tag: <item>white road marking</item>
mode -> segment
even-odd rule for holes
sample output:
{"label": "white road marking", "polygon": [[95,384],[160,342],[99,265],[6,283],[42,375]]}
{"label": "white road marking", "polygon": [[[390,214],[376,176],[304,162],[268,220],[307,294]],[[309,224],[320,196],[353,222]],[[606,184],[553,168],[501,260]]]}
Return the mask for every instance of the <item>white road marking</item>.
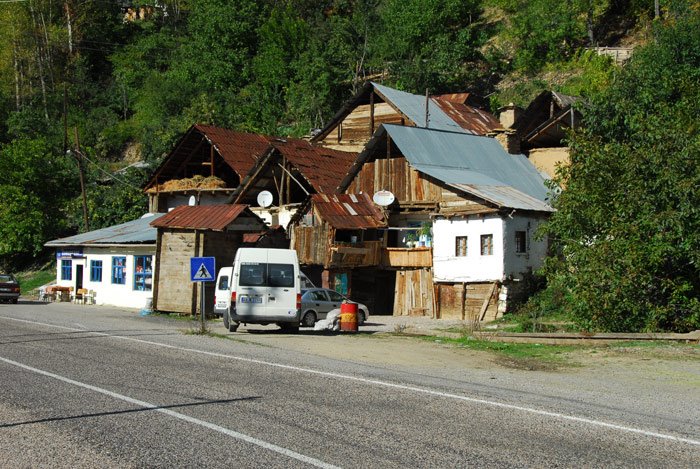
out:
{"label": "white road marking", "polygon": [[[693,445],[700,446],[700,440],[691,439],[607,422],[603,421],[521,406],[495,401],[442,392],[430,389],[404,385],[383,381],[323,371],[249,358],[199,350],[128,337],[97,332],[81,331],[88,333],[117,339],[126,340],[187,352],[257,364],[322,376],[346,380],[440,397],[524,412],[542,416],[577,422],[610,429],[671,441]],[[5,319],[63,329],[76,331],[77,329],[45,323],[8,317],[0,317],[0,319]]]}
{"label": "white road marking", "polygon": [[109,396],[115,399],[121,400],[134,405],[153,410],[184,421],[207,428],[226,435],[300,461],[321,468],[334,469],[338,467],[319,460],[253,437],[229,429],[218,425],[179,413],[169,409],[161,408],[154,404],[136,399],[105,389],[71,379],[63,376],[39,369],[2,357],[0,357],[0,361],[45,376],[76,386]]}

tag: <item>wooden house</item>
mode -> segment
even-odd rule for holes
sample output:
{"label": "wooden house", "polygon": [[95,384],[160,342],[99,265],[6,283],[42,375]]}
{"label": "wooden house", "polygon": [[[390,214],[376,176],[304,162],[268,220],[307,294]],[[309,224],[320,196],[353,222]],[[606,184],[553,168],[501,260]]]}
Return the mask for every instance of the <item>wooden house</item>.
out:
{"label": "wooden house", "polygon": [[[194,314],[200,311],[201,300],[196,282],[191,282],[190,269],[190,257],[215,257],[217,269],[223,266],[232,265],[236,251],[243,243],[245,234],[250,233],[259,233],[266,229],[266,224],[245,205],[221,204],[222,205],[179,206],[150,223],[157,231],[155,255],[156,259],[154,273],[153,308],[160,311]],[[205,296],[208,315],[212,312],[209,308],[213,308],[214,282],[205,282]]]}
{"label": "wooden house", "polygon": [[297,250],[300,263],[307,276],[317,285],[335,289],[341,293],[365,304],[373,311],[377,311],[377,305],[390,304],[390,300],[378,295],[375,288],[355,288],[355,283],[360,282],[359,278],[363,278],[368,287],[376,274],[377,267],[382,263],[382,256],[384,252],[387,221],[383,210],[375,204],[367,194],[313,194],[311,198],[311,206],[304,215],[296,219],[294,225],[290,227],[290,248]]}
{"label": "wooden house", "polygon": [[514,153],[523,152],[538,169],[550,178],[554,176],[558,165],[569,163],[569,149],[565,143],[566,131],[579,127],[582,116],[573,106],[578,98],[551,91],[545,91],[536,97],[524,111],[512,105],[507,106],[501,109],[500,119],[504,127],[508,127],[517,142]]}
{"label": "wooden house", "polygon": [[[270,139],[269,148],[244,177],[239,187],[232,192],[227,202],[247,204],[271,226],[280,225],[285,229],[300,208],[308,206],[312,194],[335,194],[339,185],[356,159],[357,154],[313,145],[303,139]],[[257,196],[264,191],[268,191],[272,196],[271,205],[267,207],[258,207]]]}
{"label": "wooden house", "polygon": [[[387,208],[388,226],[385,233],[382,260],[377,268],[382,271],[369,287],[374,291],[394,290],[393,315],[409,314],[464,318],[493,319],[499,314],[499,298],[503,299],[503,286],[521,279],[525,273],[540,266],[546,251],[546,241],[536,241],[532,234],[539,224],[551,213],[543,178],[524,156],[508,154],[496,140],[461,132],[453,132],[397,125],[384,124],[376,131],[339,188],[348,194],[374,194],[379,191],[390,191],[395,199]],[[426,227],[431,232],[432,246],[412,247],[407,240]],[[355,293],[359,289],[353,281]]]}
{"label": "wooden house", "polygon": [[239,186],[243,178],[253,167],[259,158],[268,152],[273,137],[235,131],[196,123],[190,128],[156,169],[144,189],[149,199],[149,211],[154,212],[164,212],[181,205],[208,205],[225,203],[235,188]]}
{"label": "wooden house", "polygon": [[353,98],[349,100],[324,128],[312,137],[311,141],[319,145],[345,151],[360,152],[382,124],[391,124],[420,127],[479,135],[486,135],[497,131],[503,127],[495,116],[475,105],[478,100],[467,93],[454,94],[426,97],[397,90],[372,82],[367,82]]}

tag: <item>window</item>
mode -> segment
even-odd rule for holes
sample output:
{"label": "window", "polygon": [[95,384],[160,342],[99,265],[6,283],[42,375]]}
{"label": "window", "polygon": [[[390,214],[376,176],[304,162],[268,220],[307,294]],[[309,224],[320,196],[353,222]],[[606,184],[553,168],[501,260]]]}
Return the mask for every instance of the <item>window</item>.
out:
{"label": "window", "polygon": [[134,256],[134,290],[143,291],[150,291],[152,288],[152,256],[148,255],[149,256]]}
{"label": "window", "polygon": [[527,253],[527,240],[525,231],[515,231],[515,249],[516,253]]}
{"label": "window", "polygon": [[259,263],[250,262],[248,263],[241,263],[239,282],[239,286],[258,286],[281,287],[294,287],[295,283],[294,268],[293,264]]}
{"label": "window", "polygon": [[126,274],[125,269],[126,261],[126,257],[112,257],[112,273],[111,280],[112,284],[125,284],[125,278]]}
{"label": "window", "polygon": [[468,236],[457,236],[455,244],[455,256],[460,257],[464,257],[468,255],[468,251],[467,244]]}
{"label": "window", "polygon": [[226,275],[219,277],[219,281],[217,289],[220,290],[228,290],[229,288],[229,277]]}
{"label": "window", "polygon": [[267,264],[263,263],[241,263],[239,283],[240,286],[264,286],[266,282],[266,270]]}
{"label": "window", "polygon": [[101,260],[92,260],[90,263],[90,282],[102,282],[102,266],[103,264]]}
{"label": "window", "polygon": [[481,255],[493,255],[493,234],[488,234],[486,235],[481,235]]}
{"label": "window", "polygon": [[62,260],[61,263],[61,280],[72,280],[72,261],[70,260]]}
{"label": "window", "polygon": [[331,302],[341,302],[346,299],[345,298],[344,296],[339,293],[335,291],[329,290],[327,290],[327,293],[330,298]]}

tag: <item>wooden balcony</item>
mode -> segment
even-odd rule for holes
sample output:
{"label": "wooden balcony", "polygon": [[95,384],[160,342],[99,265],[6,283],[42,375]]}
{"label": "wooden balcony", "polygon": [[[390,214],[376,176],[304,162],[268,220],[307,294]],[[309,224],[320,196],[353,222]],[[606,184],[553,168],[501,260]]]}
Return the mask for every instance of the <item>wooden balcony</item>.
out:
{"label": "wooden balcony", "polygon": [[384,248],[382,254],[382,265],[386,267],[412,267],[416,268],[425,267],[432,267],[432,248],[428,247],[417,247],[415,248]]}
{"label": "wooden balcony", "polygon": [[339,268],[340,267],[357,267],[378,266],[382,257],[382,241],[365,241],[356,243],[334,243],[330,245],[328,263],[329,267]]}

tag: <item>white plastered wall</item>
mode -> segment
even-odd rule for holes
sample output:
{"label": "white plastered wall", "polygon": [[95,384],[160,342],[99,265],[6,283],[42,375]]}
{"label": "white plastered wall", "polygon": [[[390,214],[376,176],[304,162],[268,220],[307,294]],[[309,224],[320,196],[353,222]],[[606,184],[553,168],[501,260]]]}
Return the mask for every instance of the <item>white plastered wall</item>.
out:
{"label": "white plastered wall", "polygon": [[[457,217],[449,219],[436,219],[433,223],[433,260],[434,282],[481,282],[502,280],[504,276],[503,244],[504,234],[503,220],[497,215],[487,215],[485,216]],[[493,255],[481,255],[481,235],[493,235]],[[457,236],[467,236],[467,256],[456,256],[455,248]]]}
{"label": "white plastered wall", "polygon": [[[541,267],[547,252],[547,239],[537,240],[535,235],[540,225],[544,223],[544,219],[540,217],[533,217],[518,215],[517,212],[510,217],[504,218],[504,238],[503,243],[505,247],[504,268],[505,276],[517,279],[522,279],[523,272],[534,271]],[[516,231],[525,232],[526,238],[526,252],[522,253],[516,252]]]}
{"label": "white plastered wall", "polygon": [[[152,270],[155,271],[155,246],[144,247],[122,248],[117,247],[111,248],[83,247],[83,257],[79,258],[63,257],[57,257],[57,285],[76,288],[76,277],[77,265],[83,265],[83,288],[95,291],[95,302],[99,305],[107,305],[131,308],[143,308],[153,296],[153,291],[139,291],[134,289],[134,256],[145,255],[152,255]],[[125,284],[112,284],[111,279],[112,256],[126,257]],[[102,260],[102,282],[90,282],[90,266],[92,260]],[[72,260],[72,273],[71,280],[61,280],[61,270],[62,260]]]}

